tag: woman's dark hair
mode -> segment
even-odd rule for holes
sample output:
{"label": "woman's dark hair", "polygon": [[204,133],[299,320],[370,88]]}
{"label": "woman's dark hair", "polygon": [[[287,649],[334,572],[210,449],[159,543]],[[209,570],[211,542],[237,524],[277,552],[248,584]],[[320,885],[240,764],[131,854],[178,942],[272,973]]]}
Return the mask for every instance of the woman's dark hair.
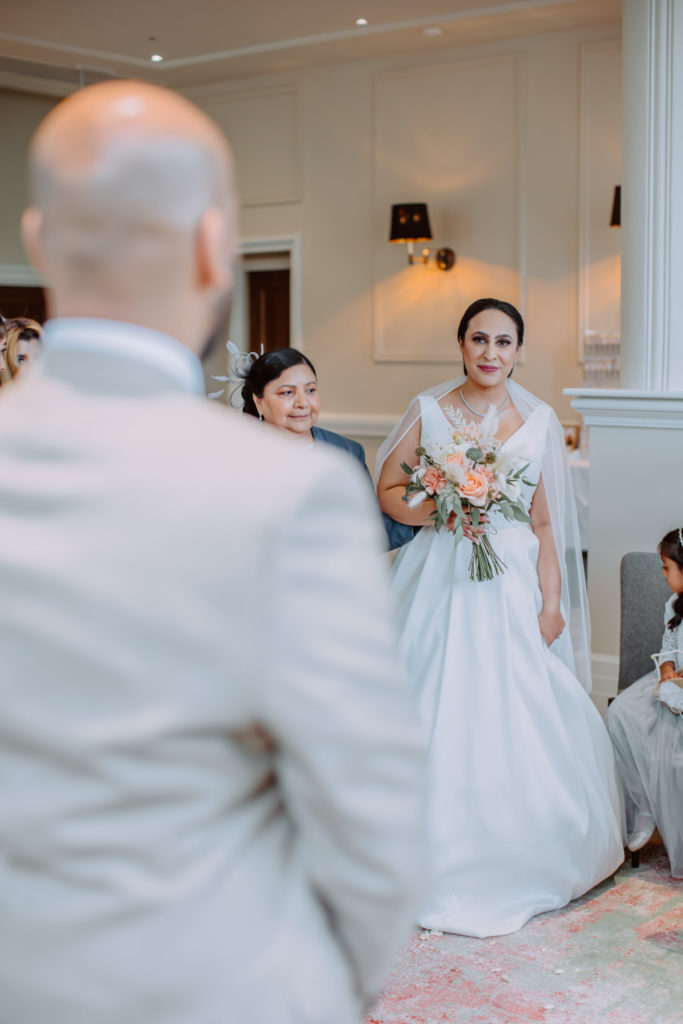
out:
{"label": "woman's dark hair", "polygon": [[[524,321],[516,307],[507,301],[494,298],[482,298],[475,301],[468,306],[461,318],[457,331],[458,341],[463,342],[471,320],[480,313],[490,309],[498,310],[504,313],[514,322],[517,332],[518,347],[522,346],[524,338]],[[465,366],[465,375],[467,371]]]}
{"label": "woman's dark hair", "polygon": [[262,355],[253,362],[245,379],[241,393],[243,401],[243,412],[258,418],[258,412],[254,400],[254,396],[261,398],[268,383],[276,379],[286,370],[294,366],[302,364],[307,364],[317,378],[315,369],[310,360],[301,352],[292,348],[275,349]]}
{"label": "woman's dark hair", "polygon": [[[675,529],[666,534],[659,544],[658,551],[660,557],[670,559],[683,571],[683,546],[681,542],[681,530]],[[674,614],[666,625],[671,630],[677,629],[683,619],[683,594],[677,594],[672,606]]]}

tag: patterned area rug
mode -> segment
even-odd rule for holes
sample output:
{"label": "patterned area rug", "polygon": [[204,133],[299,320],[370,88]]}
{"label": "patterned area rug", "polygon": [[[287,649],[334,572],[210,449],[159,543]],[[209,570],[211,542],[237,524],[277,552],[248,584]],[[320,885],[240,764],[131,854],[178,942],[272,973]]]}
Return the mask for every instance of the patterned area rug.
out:
{"label": "patterned area rug", "polygon": [[517,934],[485,940],[424,931],[413,937],[392,975],[385,993],[368,1018],[366,1024],[522,1024],[680,1024],[683,1020],[683,882],[671,878],[668,859],[661,845],[648,845],[641,853],[641,867],[632,870],[629,860],[613,877],[564,909],[535,917]]}

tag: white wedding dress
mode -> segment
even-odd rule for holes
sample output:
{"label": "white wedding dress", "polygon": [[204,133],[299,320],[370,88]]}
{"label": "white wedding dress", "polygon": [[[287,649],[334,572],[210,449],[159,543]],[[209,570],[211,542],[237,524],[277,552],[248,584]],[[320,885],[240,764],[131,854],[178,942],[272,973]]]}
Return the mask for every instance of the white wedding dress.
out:
{"label": "white wedding dress", "polygon": [[[600,716],[577,679],[542,639],[537,621],[542,602],[537,572],[538,542],[529,524],[511,522],[492,512],[492,545],[507,569],[491,581],[469,581],[470,541],[454,544],[452,534],[425,527],[400,552],[393,565],[393,589],[401,633],[400,649],[421,718],[431,734],[427,824],[432,873],[431,887],[418,922],[424,927],[482,937],[514,932],[535,914],[565,905],[610,875],[623,860],[621,813],[610,741]],[[505,450],[529,464],[525,477],[534,483],[522,489],[527,510],[539,478],[551,410],[543,405],[504,443]],[[420,397],[422,438],[448,443],[452,428],[434,397]]]}

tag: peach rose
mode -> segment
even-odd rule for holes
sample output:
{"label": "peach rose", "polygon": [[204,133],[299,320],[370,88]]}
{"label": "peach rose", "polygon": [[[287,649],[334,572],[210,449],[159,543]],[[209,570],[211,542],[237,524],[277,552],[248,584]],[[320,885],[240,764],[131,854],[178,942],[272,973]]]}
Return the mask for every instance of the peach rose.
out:
{"label": "peach rose", "polygon": [[467,499],[470,503],[476,506],[483,506],[486,502],[489,486],[489,482],[485,474],[480,470],[476,468],[468,471],[465,476],[464,480],[460,487],[460,491],[463,498]]}
{"label": "peach rose", "polygon": [[440,470],[432,466],[426,470],[422,477],[421,482],[426,491],[430,494],[440,493],[443,489],[446,483],[446,478]]}

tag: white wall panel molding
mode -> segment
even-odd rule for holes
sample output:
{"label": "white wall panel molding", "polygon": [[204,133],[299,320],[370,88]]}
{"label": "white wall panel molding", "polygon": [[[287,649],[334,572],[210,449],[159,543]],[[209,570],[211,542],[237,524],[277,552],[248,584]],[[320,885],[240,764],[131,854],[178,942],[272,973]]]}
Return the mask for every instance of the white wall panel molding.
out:
{"label": "white wall panel molding", "polygon": [[320,426],[347,436],[358,436],[368,438],[384,439],[396,425],[402,414],[400,413],[394,416],[371,414],[332,413],[321,414],[319,421]]}
{"label": "white wall panel molding", "polygon": [[588,426],[683,430],[683,391],[661,393],[657,392],[622,389],[565,389],[563,393],[573,398],[571,404],[582,416]]}
{"label": "white wall panel molding", "polygon": [[15,264],[0,264],[0,285],[34,286],[38,286],[42,283],[40,277],[29,265]]}
{"label": "white wall panel molding", "polygon": [[[458,363],[460,359],[455,334],[460,313],[475,294],[498,294],[525,308],[525,236],[525,55],[517,52],[375,73],[373,81],[374,103],[373,143],[374,153],[374,321],[373,354],[377,362]],[[391,203],[425,201],[429,204],[434,249],[449,245],[456,253],[456,265],[449,273],[438,270],[434,264],[408,266],[405,246],[388,244],[388,226]]]}
{"label": "white wall panel molding", "polygon": [[264,89],[208,90],[200,95],[193,93],[193,98],[219,125],[231,143],[237,167],[238,187],[241,205],[246,207],[301,202],[303,181],[299,89],[296,84],[284,88],[276,86]]}

